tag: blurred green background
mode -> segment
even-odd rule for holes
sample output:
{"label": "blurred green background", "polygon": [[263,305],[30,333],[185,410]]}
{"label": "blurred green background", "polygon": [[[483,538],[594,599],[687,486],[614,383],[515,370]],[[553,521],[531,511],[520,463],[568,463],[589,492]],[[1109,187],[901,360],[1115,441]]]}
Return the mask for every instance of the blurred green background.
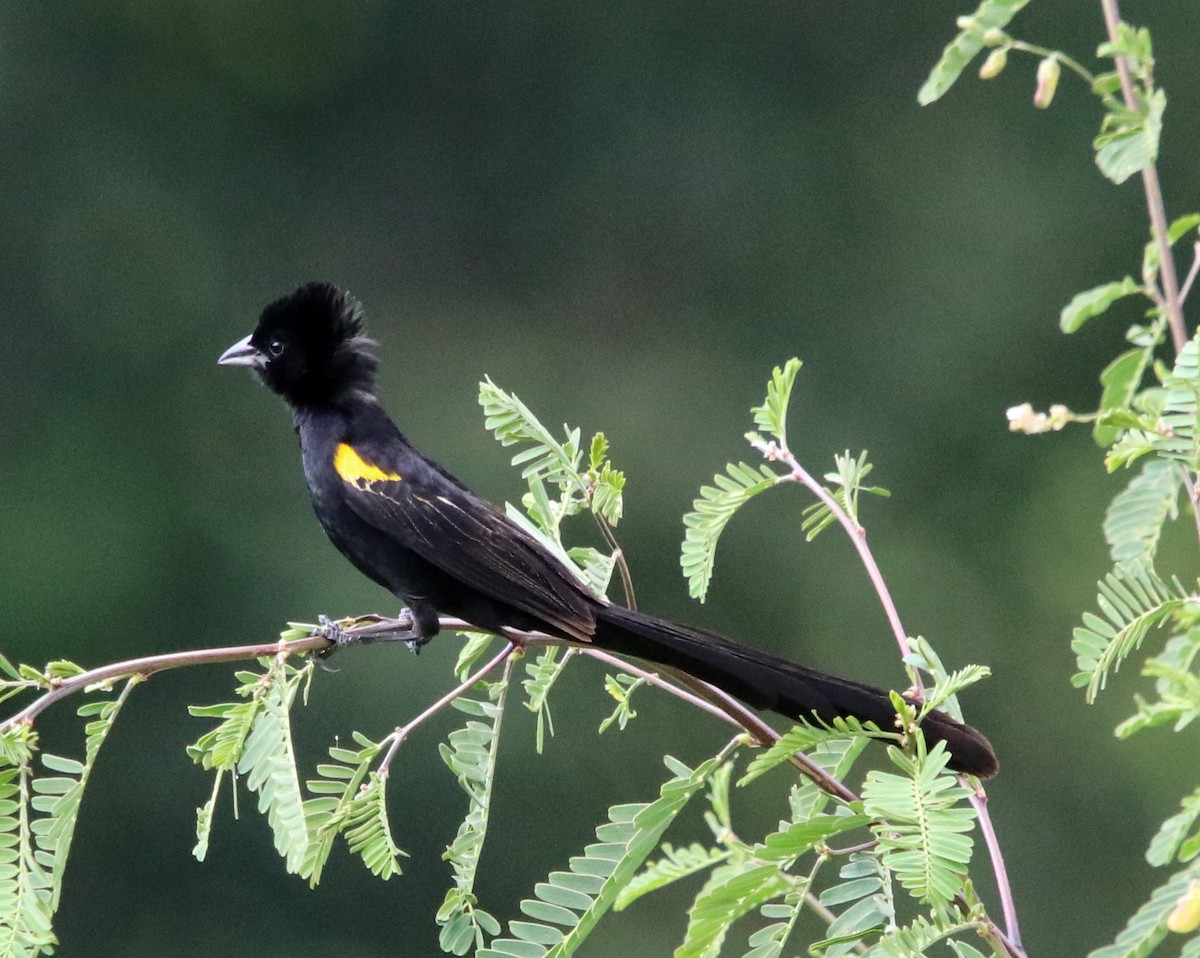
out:
{"label": "blurred green background", "polygon": [[[996,676],[966,696],[967,716],[992,736],[1004,769],[988,790],[1032,955],[1074,955],[1108,940],[1161,877],[1140,859],[1153,828],[1194,780],[1194,737],[1152,733],[1118,744],[1109,731],[1139,680],[1130,668],[1096,708],[1071,689],[1070,630],[1107,564],[1098,522],[1121,478],[1106,478],[1085,431],[1028,440],[1006,432],[1004,407],[1023,401],[1093,407],[1098,369],[1120,348],[1123,314],[1067,340],[1056,331],[1057,310],[1078,290],[1137,270],[1146,223],[1138,179],[1114,189],[1093,168],[1089,144],[1100,117],[1088,94],[1067,76],[1050,112],[1031,109],[1034,61],[1016,58],[992,84],[969,78],[934,108],[918,109],[914,95],[966,8],[950,2],[453,3],[46,0],[0,8],[2,338],[6,373],[0,380],[1,575],[6,655],[33,662],[64,656],[91,665],[138,654],[272,639],[285,620],[395,608],[333,551],[312,519],[286,414],[274,397],[214,359],[251,328],[261,305],[306,279],[332,279],[364,298],[383,359],[381,396],[410,436],[483,494],[501,502],[521,493],[506,454],[483,432],[476,383],[487,373],[546,418],[607,431],[630,482],[621,533],[645,608],[702,623],[809,663],[886,685],[904,681],[884,619],[849,546],[833,532],[809,547],[798,536],[805,496],[790,488],[751,505],[724,536],[709,604],[690,604],[677,564],[681,519],[698,487],[729,459],[750,456],[741,438],[772,366],[795,354],[806,360],[793,406],[793,444],[815,471],[826,471],[836,451],[868,448],[892,500],[869,502],[864,518],[909,630],[932,638],[948,663],[987,662]],[[182,750],[204,727],[184,707],[231,696],[226,668],[159,676],[137,693],[102,757],[85,803],[59,924],[62,956],[438,955],[432,917],[450,877],[442,859],[465,803],[435,750],[454,717],[427,726],[405,747],[392,779],[396,836],[411,855],[404,877],[379,884],[339,850],[317,892],[285,874],[249,798],[237,823],[225,803],[208,863],[191,859],[193,815],[210,785]],[[580,663],[559,690],[557,737],[535,758],[529,716],[514,709],[502,743],[500,791],[479,887],[485,907],[507,918],[538,880],[588,840],[606,805],[651,797],[664,777],[659,751],[698,762],[725,741],[725,729],[647,693],[628,733],[592,734],[609,707],[598,670]],[[447,689],[457,640],[444,637],[417,659],[395,648],[355,651],[319,678],[296,732],[306,762],[355,727],[378,737]],[[1198,7],[1165,0],[1124,11],[1152,28],[1169,105],[1161,173],[1172,215],[1197,205]],[[682,932],[684,896],[667,894],[609,919],[585,952],[592,956],[667,955]],[[1017,34],[1088,57],[1102,37],[1096,3],[1037,4],[1017,19]],[[752,836],[783,814],[766,787],[743,796],[741,827]],[[82,741],[66,707],[39,725],[50,747],[76,755]],[[1174,571],[1194,575],[1194,555],[1180,547]]]}

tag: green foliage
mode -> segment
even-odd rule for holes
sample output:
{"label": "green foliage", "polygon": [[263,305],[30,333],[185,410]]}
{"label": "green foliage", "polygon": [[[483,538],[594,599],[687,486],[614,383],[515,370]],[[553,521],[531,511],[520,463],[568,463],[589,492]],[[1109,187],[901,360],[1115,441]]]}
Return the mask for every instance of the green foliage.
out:
{"label": "green foliage", "polygon": [[[868,954],[873,958],[909,958],[925,954],[928,949],[954,935],[969,931],[976,931],[982,926],[976,921],[956,921],[937,916],[930,918],[919,916],[908,925],[884,935]],[[982,957],[976,949],[961,942],[947,942],[960,958],[971,956]]]}
{"label": "green foliage", "polygon": [[[836,471],[825,474],[823,478],[830,484],[825,489],[851,520],[857,524],[859,513],[859,498],[862,493],[885,497],[891,495],[885,488],[864,485],[863,481],[875,467],[865,459],[867,454],[865,450],[856,458],[851,457],[848,450],[842,455],[835,455]],[[827,527],[835,521],[835,514],[825,502],[819,501],[804,509],[802,528],[808,541],[812,541]]]}
{"label": "green foliage", "polygon": [[1183,483],[1180,469],[1173,463],[1161,460],[1153,460],[1146,463],[1142,470],[1110,504],[1103,525],[1105,538],[1109,545],[1111,558],[1115,564],[1135,568],[1152,568],[1162,530],[1167,521],[1175,519],[1178,513],[1178,496]]}
{"label": "green foliage", "polygon": [[260,697],[261,706],[246,738],[237,766],[239,774],[245,777],[246,786],[259,795],[258,810],[266,815],[274,836],[275,849],[284,857],[288,872],[301,873],[309,843],[302,796],[292,742],[289,712],[297,690],[302,683],[311,664],[302,669],[295,669],[283,663],[268,670]]}
{"label": "green foliage", "polygon": [[1186,893],[1191,882],[1200,877],[1200,862],[1178,872],[1152,893],[1150,897],[1134,914],[1112,944],[1089,952],[1088,958],[1147,958],[1168,934],[1167,920],[1179,899]]}
{"label": "green foliage", "polygon": [[309,835],[308,849],[299,873],[314,887],[319,882],[336,838],[343,834],[352,853],[357,854],[372,873],[385,880],[400,872],[398,858],[404,854],[392,838],[386,812],[386,777],[370,769],[384,746],[355,731],[353,738],[360,747],[357,751],[337,746],[329,748],[331,762],[317,765],[318,778],[307,780],[307,789],[314,796],[304,801],[305,824]]}
{"label": "green foliage", "polygon": [[783,478],[764,464],[756,468],[743,463],[727,464],[726,473],[716,473],[712,485],[701,486],[699,497],[693,501],[693,510],[684,516],[685,534],[680,561],[683,572],[688,581],[689,595],[704,602],[714,569],[716,546],[721,533],[733,516],[746,502],[780,482]]}
{"label": "green foliage", "polygon": [[[118,697],[87,702],[76,711],[85,721],[85,745],[83,762],[43,752],[40,760],[49,775],[37,776],[32,772],[37,738],[27,725],[4,727],[7,743],[0,758],[0,956],[23,958],[52,953],[56,942],[51,922],[60,900],[67,861],[78,820],[82,798],[99,753],[123,704],[140,679],[129,679]],[[80,674],[79,669],[57,669],[50,667],[45,674],[65,678]]]}
{"label": "green foliage", "polygon": [[708,848],[697,843],[681,848],[676,848],[665,842],[661,847],[662,858],[648,863],[619,893],[614,906],[614,910],[622,910],[634,901],[651,892],[708,869],[727,860],[731,854],[730,849]]}
{"label": "green foliage", "polygon": [[773,370],[771,379],[767,386],[767,394],[763,404],[752,409],[755,424],[773,437],[782,448],[787,448],[786,423],[789,402],[795,379],[802,365],[798,358],[791,358],[782,368],[777,366]]}
{"label": "green foliage", "polygon": [[[680,563],[692,597],[704,601],[714,570],[716,546],[722,532],[735,513],[749,500],[787,478],[764,464],[756,468],[743,463],[729,463],[723,473],[715,474],[712,485],[701,486],[699,497],[693,501],[693,510],[684,516],[685,536],[682,546]],[[802,365],[800,359],[792,358],[782,367],[775,367],[762,405],[752,408],[755,424],[773,437],[769,444],[756,432],[747,433],[745,438],[771,461],[787,454],[787,409],[795,379]]]}
{"label": "green foliage", "polygon": [[623,508],[624,473],[614,469],[608,457],[608,442],[602,433],[596,433],[588,447],[588,461],[585,469],[580,443],[581,430],[564,427],[564,438],[560,442],[515,395],[506,392],[487,378],[480,384],[479,401],[485,413],[485,425],[504,446],[526,446],[512,458],[512,465],[522,467],[522,477],[532,485],[536,482],[557,486],[561,493],[560,508],[568,515],[587,508],[610,525],[618,524]]}
{"label": "green foliage", "polygon": [[986,44],[985,35],[991,30],[1002,30],[1029,0],[985,0],[973,15],[959,19],[960,32],[946,48],[918,93],[918,102],[922,105],[928,105],[939,99],[951,88],[963,71]]}
{"label": "green foliage", "polygon": [[815,815],[807,819],[790,823],[782,830],[768,835],[755,850],[755,857],[763,861],[787,861],[794,860],[817,845],[842,832],[864,827],[871,821],[867,814],[846,814]]}
{"label": "green foliage", "polygon": [[905,658],[905,663],[921,670],[933,679],[933,687],[927,689],[918,717],[923,718],[934,710],[942,710],[962,722],[962,714],[956,696],[966,688],[990,675],[990,670],[984,666],[970,665],[954,671],[947,670],[933,648],[924,637],[919,636],[908,639],[913,651]]}
{"label": "green foliage", "polygon": [[468,797],[468,813],[444,856],[452,865],[454,881],[437,913],[437,921],[442,927],[439,943],[443,950],[456,955],[463,955],[473,948],[482,948],[485,935],[496,935],[501,928],[493,916],[479,907],[474,888],[480,856],[486,836],[494,785],[498,744],[512,660],[508,659],[503,677],[497,682],[480,684],[487,700],[462,697],[455,701],[454,706],[471,717],[464,727],[449,734],[449,744],[440,745],[441,756]]}
{"label": "green foliage", "polygon": [[648,676],[635,676],[622,673],[615,675],[606,675],[604,683],[606,692],[616,700],[616,705],[612,713],[601,722],[598,730],[601,734],[615,722],[620,730],[624,730],[631,719],[636,718],[637,713],[632,708],[632,693],[648,682]]}
{"label": "green foliage", "polygon": [[816,754],[817,749],[847,744],[856,736],[870,736],[899,741],[899,736],[893,733],[882,733],[872,725],[864,726],[860,723],[839,719],[825,728],[803,724],[798,724],[784,734],[770,747],[757,754],[738,783],[739,787],[750,784],[766,772],[790,760],[796,752],[810,753],[810,757]]}
{"label": "green foliage", "polygon": [[553,722],[548,699],[550,691],[571,657],[571,649],[561,654],[557,647],[549,646],[534,658],[525,660],[525,670],[528,677],[522,681],[522,686],[526,693],[526,707],[536,715],[536,750],[541,755],[544,745],[544,735],[547,730],[553,736]]}
{"label": "green foliage", "polygon": [[1162,457],[1182,462],[1190,472],[1195,473],[1200,467],[1200,431],[1196,427],[1198,405],[1197,398],[1200,394],[1200,347],[1194,336],[1180,352],[1171,373],[1162,380],[1166,390],[1161,413],[1161,433],[1153,441],[1154,451]]}
{"label": "green foliage", "polygon": [[1107,311],[1111,305],[1120,299],[1143,291],[1143,287],[1129,276],[1118,282],[1110,282],[1076,294],[1069,304],[1061,310],[1060,327],[1064,333],[1074,333],[1089,320]]}
{"label": "green foliage", "polygon": [[276,850],[284,857],[289,872],[302,874],[309,849],[309,838],[291,734],[289,711],[297,693],[312,676],[312,660],[297,668],[280,657],[262,661],[263,673],[242,670],[236,674],[240,684],[236,692],[246,701],[188,708],[193,716],[220,719],[219,724],[187,748],[190,757],[204,768],[217,771],[210,799],[198,811],[196,857],[202,860],[206,854],[217,797],[226,773],[236,772],[245,777],[246,786],[259,795],[258,808],[267,818],[273,833]]}
{"label": "green foliage", "polygon": [[534,921],[511,921],[508,926],[510,937],[493,939],[488,948],[477,951],[477,958],[568,958],[581,946],[602,916],[616,903],[619,893],[654,849],[664,831],[719,766],[722,756],[706,761],[693,770],[674,759],[665,760],[674,777],[662,786],[659,798],[650,804],[617,805],[609,809],[608,821],[596,830],[597,843],[586,847],[582,856],[571,859],[569,872],[552,872],[547,882],[535,885],[535,898],[522,901],[521,910]]}
{"label": "green foliage", "polygon": [[1072,650],[1076,653],[1078,672],[1071,678],[1074,685],[1087,688],[1087,701],[1092,702],[1104,687],[1111,672],[1116,670],[1124,659],[1141,645],[1150,629],[1160,624],[1189,601],[1178,582],[1168,584],[1148,569],[1118,566],[1099,583],[1098,606],[1104,618],[1091,613],[1084,613],[1083,624],[1075,629]]}
{"label": "green foliage", "polygon": [[1153,839],[1146,853],[1148,863],[1157,867],[1165,866],[1175,860],[1185,863],[1193,859],[1200,851],[1200,833],[1192,830],[1200,815],[1200,787],[1181,801],[1182,808],[1180,812],[1166,819]]}
{"label": "green foliage", "polygon": [[899,883],[922,903],[930,906],[936,914],[943,914],[964,885],[974,843],[967,834],[974,825],[974,811],[962,804],[973,792],[944,771],[949,757],[941,741],[926,755],[922,747],[914,757],[890,747],[889,756],[904,775],[873,771],[868,774],[862,790],[864,813],[876,820],[871,826],[879,845],[882,864],[892,872]]}
{"label": "green foliage", "polygon": [[683,943],[675,951],[674,958],[707,958],[718,953],[727,933],[734,922],[792,888],[793,883],[776,865],[758,865],[744,861],[720,866],[714,870],[689,911],[689,920]]}
{"label": "green foliage", "polygon": [[[1160,653],[1146,660],[1141,674],[1156,679],[1154,689],[1157,699],[1148,699],[1141,695],[1135,695],[1136,713],[1116,727],[1116,736],[1126,738],[1144,729],[1172,723],[1175,731],[1180,731],[1200,716],[1200,676],[1196,675],[1195,666],[1200,647],[1200,629],[1194,625],[1169,639]],[[1195,616],[1196,610],[1190,607],[1176,615],[1176,620]]]}

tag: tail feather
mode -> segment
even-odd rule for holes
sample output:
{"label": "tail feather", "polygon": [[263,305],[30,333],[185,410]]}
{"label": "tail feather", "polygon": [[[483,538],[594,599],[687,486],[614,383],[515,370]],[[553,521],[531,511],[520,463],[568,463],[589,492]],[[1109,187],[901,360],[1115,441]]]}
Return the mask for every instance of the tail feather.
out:
{"label": "tail feather", "polygon": [[[840,716],[873,722],[884,731],[893,728],[897,716],[886,691],[800,666],[756,649],[734,643],[720,635],[616,606],[605,606],[597,611],[594,643],[600,647],[680,669],[719,688],[755,708],[769,710],[793,719],[818,719],[827,723]],[[994,775],[999,767],[990,743],[980,732],[936,710],[924,718],[921,726],[928,744],[944,741],[950,754],[949,768],[984,778]]]}

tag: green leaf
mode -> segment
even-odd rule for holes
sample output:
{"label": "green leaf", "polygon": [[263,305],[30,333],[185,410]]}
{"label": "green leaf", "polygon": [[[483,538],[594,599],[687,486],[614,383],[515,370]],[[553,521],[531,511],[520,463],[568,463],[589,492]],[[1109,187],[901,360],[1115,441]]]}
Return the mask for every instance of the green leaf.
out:
{"label": "green leaf", "polygon": [[781,447],[787,448],[786,431],[786,421],[791,392],[797,375],[803,364],[798,358],[791,358],[782,368],[777,366],[773,370],[771,379],[767,386],[766,398],[762,406],[752,408],[755,424],[775,438]]}
{"label": "green leaf", "polygon": [[541,755],[544,745],[544,733],[554,734],[552,715],[549,707],[548,696],[555,683],[572,656],[569,650],[559,659],[560,648],[549,646],[534,658],[525,660],[525,670],[528,677],[522,681],[522,686],[526,693],[526,708],[537,715],[536,732],[536,751]]}
{"label": "green leaf", "polygon": [[460,681],[465,681],[474,669],[476,664],[497,637],[493,633],[465,632],[462,634],[466,640],[458,655],[454,668],[454,673]]}
{"label": "green leaf", "polygon": [[689,920],[683,943],[674,951],[674,958],[708,958],[718,952],[727,932],[734,922],[771,899],[780,896],[791,888],[791,882],[776,865],[755,865],[750,863],[722,866],[715,870],[689,910]]}
{"label": "green leaf", "polygon": [[792,823],[782,830],[767,836],[754,852],[755,857],[766,862],[791,860],[831,837],[843,832],[865,827],[870,821],[869,816],[856,814],[844,815],[818,815],[806,820]]}
{"label": "green leaf", "polygon": [[918,93],[918,103],[923,106],[938,100],[948,91],[971,61],[984,47],[984,34],[990,29],[1003,29],[1029,0],[985,0],[967,20],[960,33],[946,48]]}
{"label": "green leaf", "polygon": [[657,860],[647,862],[645,868],[632,879],[619,893],[614,905],[614,910],[620,911],[642,896],[677,881],[726,861],[731,853],[728,849],[706,848],[696,843],[677,849],[665,842],[661,849],[663,857]]}
{"label": "green leaf", "polygon": [[1190,213],[1179,217],[1172,221],[1168,228],[1168,243],[1173,245],[1186,234],[1200,227],[1200,213]]}
{"label": "green leaf", "polygon": [[503,676],[495,683],[482,683],[488,694],[488,701],[469,700],[480,709],[487,722],[468,721],[465,727],[450,733],[448,746],[444,745],[440,749],[443,759],[454,774],[468,799],[467,814],[443,857],[450,862],[453,872],[453,885],[448,889],[436,917],[442,931],[440,939],[443,949],[457,955],[483,947],[485,933],[494,935],[500,929],[494,917],[476,906],[475,884],[480,856],[486,839],[494,786],[499,737],[513,662],[511,658],[506,661]]}
{"label": "green leaf", "polygon": [[[536,899],[522,903],[522,909],[537,908],[536,901],[552,904],[576,913],[575,924],[567,924],[561,912],[555,912],[557,924],[566,925],[562,928],[516,921],[509,924],[510,937],[495,939],[487,947],[476,951],[477,958],[568,958],[581,946],[602,916],[614,905],[621,891],[658,844],[664,831],[721,764],[721,757],[710,759],[693,770],[669,757],[666,764],[678,774],[662,786],[659,798],[650,804],[617,805],[609,809],[609,821],[596,830],[598,843],[587,847],[583,856],[571,859],[569,872],[552,872],[548,881],[535,886]],[[553,937],[555,943],[548,950],[534,939],[549,940]]]}
{"label": "green leaf", "polygon": [[871,771],[862,788],[863,812],[875,820],[872,825],[882,863],[917,900],[931,907],[935,913],[942,913],[963,889],[974,844],[968,833],[974,826],[974,810],[964,804],[973,790],[958,784],[955,777],[944,772],[949,755],[941,741],[929,753],[910,758],[891,747],[888,755],[907,775]]}
{"label": "green leaf", "polygon": [[783,478],[765,465],[755,468],[743,463],[726,465],[726,473],[715,474],[712,486],[702,486],[699,497],[693,501],[693,510],[684,516],[685,534],[681,552],[680,564],[689,585],[689,594],[703,603],[713,572],[717,542],[722,532],[735,513],[750,499],[777,484]]}
{"label": "green leaf", "polygon": [[1198,402],[1200,395],[1200,346],[1197,333],[1177,355],[1173,370],[1162,379],[1166,392],[1162,402],[1160,434],[1153,441],[1154,450],[1163,457],[1182,461],[1191,473],[1200,469],[1200,432],[1197,428]]}
{"label": "green leaf", "polygon": [[238,772],[245,777],[246,786],[259,795],[258,810],[265,813],[273,833],[276,850],[283,856],[289,873],[301,873],[308,850],[309,839],[291,733],[289,712],[297,691],[306,676],[306,670],[297,670],[286,665],[269,669],[260,694],[261,706],[254,719],[237,765]]}
{"label": "green leaf", "polygon": [[386,806],[386,789],[387,779],[372,771],[365,785],[357,789],[346,805],[343,833],[351,853],[357,855],[372,874],[384,880],[400,873],[399,857],[405,854],[393,841]]}
{"label": "green leaf", "polygon": [[1191,882],[1200,876],[1200,864],[1195,864],[1177,873],[1152,893],[1150,897],[1129,920],[1126,926],[1112,944],[1089,952],[1088,958],[1147,958],[1167,935],[1166,921],[1177,901],[1186,893]]}
{"label": "green leaf", "polygon": [[1093,440],[1103,448],[1111,446],[1123,432],[1122,428],[1113,422],[1112,414],[1128,410],[1132,404],[1154,351],[1152,347],[1134,349],[1121,354],[1101,372],[1100,381],[1103,387],[1099,410],[1101,415],[1093,428]]}
{"label": "green leaf", "polygon": [[1083,624],[1074,630],[1072,648],[1076,655],[1079,671],[1072,679],[1073,684],[1087,687],[1087,701],[1091,703],[1105,686],[1110,673],[1116,670],[1125,658],[1141,645],[1150,629],[1158,625],[1168,616],[1185,605],[1189,599],[1177,582],[1169,584],[1147,569],[1118,566],[1099,583],[1098,606],[1104,618],[1088,612],[1083,615]]}
{"label": "green leaf", "polygon": [[1102,174],[1118,185],[1157,159],[1163,114],[1166,106],[1166,94],[1161,90],[1155,90],[1138,112],[1121,108],[1113,109],[1105,117],[1100,133],[1092,143],[1096,151],[1095,161]]}
{"label": "green leaf", "polygon": [[1074,333],[1090,319],[1106,312],[1113,303],[1120,299],[1143,291],[1141,285],[1134,281],[1132,277],[1126,276],[1123,280],[1104,284],[1076,294],[1068,305],[1062,309],[1060,317],[1060,329],[1066,334]]}
{"label": "green leaf", "polygon": [[[1200,787],[1181,801],[1182,810],[1164,821],[1153,839],[1146,853],[1147,862],[1157,868],[1169,864],[1180,850],[1200,815]],[[1182,862],[1194,857],[1200,849],[1192,848],[1187,858],[1181,858]]]}
{"label": "green leaf", "polygon": [[[826,473],[823,477],[829,485],[823,487],[853,522],[858,523],[860,493],[865,493],[885,497],[891,496],[885,488],[863,485],[864,481],[874,468],[867,460],[867,453],[864,449],[856,459],[846,450],[844,454],[835,456],[836,472]],[[812,541],[826,528],[836,520],[834,513],[824,501],[818,501],[805,508],[803,514],[802,529],[805,533],[807,541]]]}
{"label": "green leaf", "polygon": [[532,477],[561,486],[573,484],[582,490],[583,483],[580,472],[579,430],[569,431],[564,442],[557,441],[517,396],[506,392],[487,378],[480,384],[479,401],[485,415],[485,425],[505,447],[521,444],[529,447],[513,456],[512,464],[523,466],[522,477],[528,479]]}
{"label": "green leaf", "polygon": [[1107,511],[1103,526],[1105,538],[1110,547],[1110,555],[1114,564],[1152,568],[1164,524],[1177,516],[1179,492],[1183,485],[1179,466],[1171,461],[1155,460],[1146,463],[1143,468],[1113,500]]}
{"label": "green leaf", "polygon": [[352,852],[358,855],[373,874],[385,879],[400,872],[398,858],[404,854],[393,841],[386,813],[386,780],[369,769],[384,746],[356,732],[353,739],[361,746],[358,751],[336,746],[328,749],[332,762],[317,764],[318,778],[307,780],[307,789],[315,796],[304,801],[305,824],[310,838],[307,851],[299,873],[314,887],[319,883],[334,842],[339,835],[344,835]]}

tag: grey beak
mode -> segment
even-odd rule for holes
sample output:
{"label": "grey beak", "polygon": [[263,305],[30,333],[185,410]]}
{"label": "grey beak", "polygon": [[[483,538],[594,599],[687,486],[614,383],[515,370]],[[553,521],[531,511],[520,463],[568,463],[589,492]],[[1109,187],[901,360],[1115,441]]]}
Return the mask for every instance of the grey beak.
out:
{"label": "grey beak", "polygon": [[225,365],[242,365],[261,369],[263,365],[263,356],[251,343],[252,337],[248,335],[225,351],[218,359],[218,364]]}

